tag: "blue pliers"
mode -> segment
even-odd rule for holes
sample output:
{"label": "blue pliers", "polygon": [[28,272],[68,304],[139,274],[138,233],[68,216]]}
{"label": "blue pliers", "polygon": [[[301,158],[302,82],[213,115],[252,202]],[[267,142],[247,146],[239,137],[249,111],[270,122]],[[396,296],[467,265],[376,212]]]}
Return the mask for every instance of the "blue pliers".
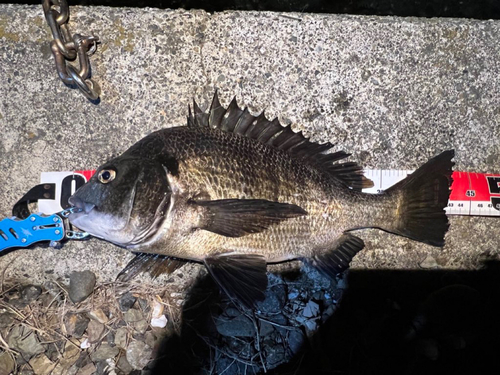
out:
{"label": "blue pliers", "polygon": [[70,226],[67,219],[71,213],[79,211],[77,207],[71,207],[67,209],[51,215],[36,214],[32,214],[23,220],[16,218],[7,218],[0,221],[0,252],[10,248],[20,248],[27,247],[37,242],[46,241],[50,241],[50,246],[58,248],[64,239],[84,239],[88,237],[88,233],[70,230]]}

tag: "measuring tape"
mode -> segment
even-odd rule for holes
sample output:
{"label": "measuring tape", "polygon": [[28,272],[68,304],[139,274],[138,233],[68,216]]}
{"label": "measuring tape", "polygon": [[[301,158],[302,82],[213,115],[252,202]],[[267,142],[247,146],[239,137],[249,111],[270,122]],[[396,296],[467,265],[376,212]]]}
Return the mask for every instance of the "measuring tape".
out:
{"label": "measuring tape", "polygon": [[[500,216],[500,175],[496,174],[485,174],[469,172],[463,172],[455,171],[452,175],[453,181],[448,206],[444,209],[448,215],[494,216]],[[413,172],[412,170],[365,170],[365,176],[374,182],[374,187],[367,189],[363,189],[363,192],[370,193],[379,193],[400,181]]]}
{"label": "measuring tape", "polygon": [[[444,209],[448,215],[496,216],[500,216],[500,175],[455,171],[452,176],[453,180],[448,206]],[[96,170],[81,170],[72,172],[41,172],[41,184],[55,184],[55,199],[38,199],[39,212],[50,214],[69,208],[68,198],[81,186],[89,180]],[[374,182],[374,187],[367,189],[363,189],[363,192],[376,194],[382,192],[403,179],[413,172],[412,170],[364,170],[365,176]]]}

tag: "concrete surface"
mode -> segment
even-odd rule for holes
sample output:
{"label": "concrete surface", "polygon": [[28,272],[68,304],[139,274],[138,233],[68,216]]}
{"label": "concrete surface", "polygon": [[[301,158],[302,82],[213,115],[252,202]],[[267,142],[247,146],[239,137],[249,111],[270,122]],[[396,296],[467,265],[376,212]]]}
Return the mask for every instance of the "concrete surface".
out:
{"label": "concrete surface", "polygon": [[[353,158],[368,168],[414,168],[444,149],[456,148],[456,169],[480,172],[500,172],[500,65],[499,58],[500,22],[491,21],[348,16],[259,12],[227,12],[211,15],[201,11],[71,7],[71,28],[72,32],[95,33],[103,42],[91,60],[94,77],[104,91],[99,105],[90,104],[78,91],[66,88],[57,77],[49,47],[50,34],[40,6],[0,5],[0,217],[10,216],[11,205],[37,182],[41,172],[95,167],[152,131],[164,127],[184,124],[189,102],[193,96],[206,106],[215,88],[219,89],[221,100],[227,105],[233,95],[256,112],[264,108],[270,117],[277,115],[285,122],[292,122],[316,140],[336,142],[340,148],[353,153]],[[470,269],[479,267],[482,260],[499,257],[500,219],[461,217],[452,219],[445,249],[438,249],[377,231],[365,231],[366,250],[356,257],[353,267],[407,269],[436,264],[440,267]],[[98,281],[111,281],[131,257],[126,251],[100,241],[67,243],[61,250],[41,248],[14,251],[0,258],[2,277],[35,280],[65,276],[74,270],[89,269],[97,273]]]}

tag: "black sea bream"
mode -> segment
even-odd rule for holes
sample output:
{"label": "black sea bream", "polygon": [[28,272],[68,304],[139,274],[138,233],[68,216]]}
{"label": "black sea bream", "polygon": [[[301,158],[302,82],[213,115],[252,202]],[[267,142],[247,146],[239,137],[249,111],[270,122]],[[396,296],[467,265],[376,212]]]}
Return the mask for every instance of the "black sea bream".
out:
{"label": "black sea bream", "polygon": [[[352,259],[365,244],[351,232],[363,228],[377,228],[435,246],[442,246],[449,225],[444,210],[449,198],[454,151],[446,151],[432,159],[404,180],[381,194],[374,195],[362,193],[361,189],[372,185],[357,164],[343,161],[349,155],[342,151],[328,152],[333,145],[312,143],[301,134],[293,132],[290,126],[284,127],[277,120],[269,121],[262,115],[255,117],[232,101],[226,110],[215,95],[208,113],[202,112],[195,102],[186,126],[169,128],[152,133],[135,144],[121,155],[101,165],[93,177],[70,198],[70,203],[83,210],[70,216],[71,223],[94,236],[140,253],[158,254],[175,259],[169,262],[169,270],[175,269],[181,260],[204,263],[212,276],[229,296],[249,307],[262,297],[267,284],[266,264],[298,259],[309,263],[323,273],[331,277],[346,269]],[[153,268],[152,259],[142,257],[142,262]]]}

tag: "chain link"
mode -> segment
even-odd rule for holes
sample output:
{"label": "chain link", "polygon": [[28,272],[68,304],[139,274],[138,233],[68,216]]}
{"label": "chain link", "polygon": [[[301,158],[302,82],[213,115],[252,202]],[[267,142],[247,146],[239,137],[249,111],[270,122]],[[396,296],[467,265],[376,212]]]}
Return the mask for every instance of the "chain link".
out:
{"label": "chain link", "polygon": [[[79,34],[71,35],[67,22],[69,18],[69,7],[66,0],[43,0],[43,7],[45,15],[53,36],[53,40],[51,43],[51,49],[54,56],[57,70],[59,76],[64,83],[73,87],[78,87],[83,94],[90,100],[96,100],[100,94],[100,89],[98,85],[89,78],[90,74],[90,65],[89,56],[93,54],[97,47],[98,37],[90,36],[83,36]],[[79,65],[79,70],[68,62],[78,59]]]}

